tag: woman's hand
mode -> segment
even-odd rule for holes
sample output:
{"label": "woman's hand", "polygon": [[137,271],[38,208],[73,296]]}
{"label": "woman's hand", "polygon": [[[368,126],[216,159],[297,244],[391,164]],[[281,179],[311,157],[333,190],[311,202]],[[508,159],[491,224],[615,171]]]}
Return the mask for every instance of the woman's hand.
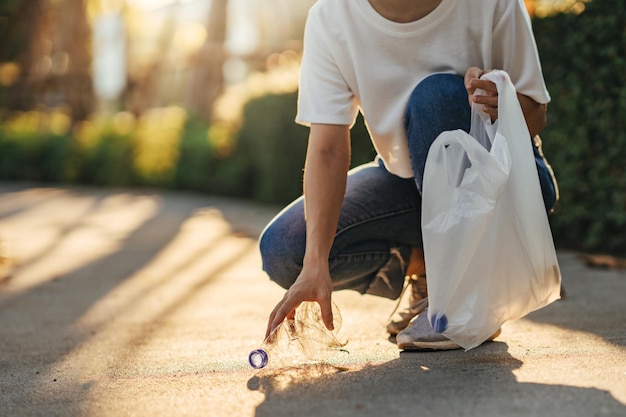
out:
{"label": "woman's hand", "polygon": [[[464,79],[466,89],[468,93],[470,106],[473,102],[482,106],[482,110],[491,117],[492,122],[498,119],[498,99],[497,88],[493,82],[486,80],[479,80],[482,75],[493,70],[485,70],[475,67],[470,67],[466,72]],[[547,122],[546,117],[547,109],[547,105],[539,103],[530,97],[517,93],[518,100],[521,106],[531,138],[540,133],[545,127]],[[486,95],[475,95],[476,89],[481,89],[485,91]]]}
{"label": "woman's hand", "polygon": [[[475,67],[470,67],[466,72],[464,80],[468,95],[470,106],[474,103],[482,106],[482,110],[491,117],[492,122],[498,119],[498,95],[496,85],[492,81],[486,80],[481,80],[480,77],[491,70],[485,70]],[[485,91],[484,95],[475,95],[477,88]]]}
{"label": "woman's hand", "polygon": [[317,302],[320,306],[323,321],[325,325],[329,330],[333,330],[333,321],[331,297],[332,291],[332,282],[326,264],[307,268],[305,265],[300,274],[294,283],[285,294],[281,301],[277,304],[270,315],[266,332],[266,337],[286,319],[293,319],[297,308],[302,302],[307,301]]}

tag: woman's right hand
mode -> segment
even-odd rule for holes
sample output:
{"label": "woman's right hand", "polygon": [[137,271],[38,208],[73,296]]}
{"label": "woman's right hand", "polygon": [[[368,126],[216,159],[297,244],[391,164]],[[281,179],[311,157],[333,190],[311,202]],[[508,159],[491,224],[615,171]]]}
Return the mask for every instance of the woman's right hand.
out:
{"label": "woman's right hand", "polygon": [[[481,105],[482,110],[491,117],[492,122],[498,119],[498,93],[496,85],[492,81],[480,79],[483,75],[493,70],[485,70],[475,67],[470,67],[466,72],[464,79],[464,81],[468,94],[469,102],[470,106],[474,103]],[[478,89],[483,90],[483,94],[479,95],[475,94]]]}
{"label": "woman's right hand", "polygon": [[269,318],[265,338],[286,319],[294,319],[297,307],[303,302],[308,301],[317,302],[320,307],[323,321],[325,325],[329,330],[333,330],[333,321],[331,295],[332,295],[332,283],[327,265],[318,265],[310,267],[305,266],[296,280],[273,310]]}

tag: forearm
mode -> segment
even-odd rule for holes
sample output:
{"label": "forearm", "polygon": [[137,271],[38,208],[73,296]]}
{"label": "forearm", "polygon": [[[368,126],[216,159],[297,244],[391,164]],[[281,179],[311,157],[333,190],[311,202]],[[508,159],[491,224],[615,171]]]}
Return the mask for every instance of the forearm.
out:
{"label": "forearm", "polygon": [[547,123],[547,105],[538,103],[529,97],[518,93],[517,95],[523,112],[530,135],[533,137],[542,132]]}
{"label": "forearm", "polygon": [[306,247],[302,270],[295,281],[271,313],[266,332],[266,338],[286,318],[294,318],[296,308],[304,301],[315,301],[319,304],[324,325],[330,330],[334,329],[331,299],[333,287],[328,266],[328,258],[335,234],[345,191],[350,158],[349,126],[343,125],[326,125],[312,124],[305,166],[304,185],[306,228]]}
{"label": "forearm", "polygon": [[311,129],[305,167],[304,182],[305,210],[307,233],[306,249],[304,263],[318,266],[327,263],[330,250],[335,234],[346,185],[346,178],[350,160],[350,153],[349,130],[347,126],[324,125],[314,125]]}

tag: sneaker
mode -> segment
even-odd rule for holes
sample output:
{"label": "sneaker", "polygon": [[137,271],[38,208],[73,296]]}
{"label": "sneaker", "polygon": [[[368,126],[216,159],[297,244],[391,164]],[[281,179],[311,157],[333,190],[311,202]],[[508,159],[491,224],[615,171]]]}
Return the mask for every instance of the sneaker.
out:
{"label": "sneaker", "polygon": [[[428,298],[427,287],[427,283],[425,274],[408,276],[403,290],[400,296],[396,307],[392,313],[387,326],[388,333],[393,336],[396,335],[407,327],[412,319],[423,311],[428,305],[427,296]],[[399,311],[395,314],[407,288],[410,288],[409,301],[409,307]]]}
{"label": "sneaker", "polygon": [[406,328],[397,334],[396,341],[399,349],[406,350],[415,350],[419,351],[428,350],[449,350],[462,348],[461,346],[453,342],[441,334],[435,331],[428,320],[427,309],[424,309]]}
{"label": "sneaker", "polygon": [[[461,346],[447,338],[442,334],[435,331],[428,320],[427,309],[424,309],[404,330],[397,334],[396,341],[399,349],[410,351],[423,351],[446,350],[460,349]],[[500,334],[500,329],[487,340],[491,341]]]}

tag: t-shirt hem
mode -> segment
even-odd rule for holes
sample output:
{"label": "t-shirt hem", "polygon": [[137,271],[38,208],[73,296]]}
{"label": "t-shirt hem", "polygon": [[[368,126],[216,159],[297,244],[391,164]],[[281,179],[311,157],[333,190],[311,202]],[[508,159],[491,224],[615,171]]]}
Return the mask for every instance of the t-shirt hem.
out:
{"label": "t-shirt hem", "polygon": [[354,122],[354,118],[350,118],[340,117],[331,115],[323,116],[318,115],[314,117],[310,117],[305,115],[298,115],[295,120],[296,123],[305,126],[309,126],[312,124],[320,124],[343,125],[349,125],[351,126]]}

